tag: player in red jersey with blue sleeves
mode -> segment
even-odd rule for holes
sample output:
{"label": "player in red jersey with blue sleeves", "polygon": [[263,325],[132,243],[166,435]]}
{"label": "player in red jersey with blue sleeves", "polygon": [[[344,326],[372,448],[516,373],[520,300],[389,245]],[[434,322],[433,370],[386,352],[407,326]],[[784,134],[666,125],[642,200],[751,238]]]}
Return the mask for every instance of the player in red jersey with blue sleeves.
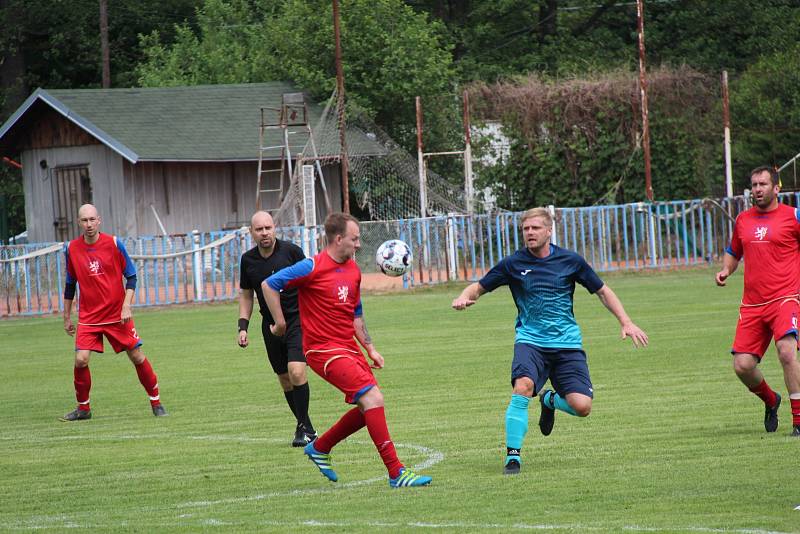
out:
{"label": "player in red jersey with blue sleeves", "polygon": [[[360,297],[361,272],[353,258],[360,245],[360,232],[357,219],[345,213],[331,213],[324,223],[328,246],[312,259],[307,258],[274,274],[261,284],[264,296],[275,323],[271,328],[274,335],[282,336],[287,325],[281,308],[279,292],[286,288],[297,288],[304,350],[307,363],[318,375],[344,393],[346,403],[357,405],[344,414],[331,428],[305,447],[304,452],[325,477],[334,482],[339,479],[331,464],[330,453],[334,446],[365,426],[389,473],[389,483],[392,488],[429,485],[432,477],[418,475],[403,465],[398,458],[386,424],[383,397],[371,368],[383,368],[384,359],[374,346],[365,325]],[[359,344],[366,350],[372,365],[367,362],[360,349]]]}
{"label": "player in red jersey with blue sleeves", "polygon": [[[91,375],[89,369],[90,352],[103,353],[103,335],[107,338],[116,353],[126,351],[150,400],[154,416],[166,416],[166,411],[160,401],[158,381],[150,363],[140,349],[142,343],[137,333],[132,316],[131,305],[136,284],[136,274],[135,267],[122,243],[113,236],[99,232],[101,218],[93,204],[84,204],[79,210],[78,215],[82,236],[68,243],[65,249],[67,275],[64,296],[64,328],[67,334],[75,337],[74,383],[78,405],[76,409],[60,418],[64,421],[90,420],[92,414],[90,404]],[[70,316],[77,285],[80,289],[78,325],[76,329]]]}
{"label": "player in red jersey with blue sleeves", "polygon": [[774,339],[789,396],[793,421],[792,436],[800,437],[800,363],[797,358],[800,275],[800,210],[778,202],[780,183],[777,173],[765,165],[751,171],[751,189],[754,207],[738,215],[730,243],[723,258],[723,267],[716,275],[716,285],[724,286],[728,277],[735,272],[741,259],[746,261],[744,272],[744,289],[736,331],[732,349],[734,370],[739,379],[765,403],[764,425],[767,432],[775,432],[778,427],[778,413],[782,397],[770,387],[758,367],[772,339]]}

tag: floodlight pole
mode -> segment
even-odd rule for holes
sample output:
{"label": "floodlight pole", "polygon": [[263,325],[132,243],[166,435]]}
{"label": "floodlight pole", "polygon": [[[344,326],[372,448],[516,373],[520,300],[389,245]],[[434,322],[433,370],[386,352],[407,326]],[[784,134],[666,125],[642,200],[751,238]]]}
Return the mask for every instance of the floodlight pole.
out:
{"label": "floodlight pole", "polygon": [[725,161],[726,183],[726,197],[733,197],[732,169],[731,146],[730,116],[729,109],[728,74],[726,70],[723,70],[722,75],[723,118],[724,126],[724,147]]}
{"label": "floodlight pole", "polygon": [[347,151],[345,114],[344,85],[339,16],[339,9],[338,0],[333,0],[333,13],[335,48],[335,59],[337,90],[337,114],[341,153],[341,178],[343,202],[343,212],[350,214],[349,199],[349,164]]}
{"label": "floodlight pole", "polygon": [[465,143],[464,157],[465,186],[466,206],[467,214],[471,216],[474,210],[473,172],[472,167],[471,144],[471,132],[469,102],[468,90],[464,90],[463,95],[463,123]]}
{"label": "floodlight pole", "polygon": [[647,199],[652,202],[654,197],[651,174],[650,147],[647,93],[647,84],[645,68],[644,17],[644,0],[637,0],[637,17],[638,33],[639,55],[639,82],[641,98],[643,135],[642,140],[645,170],[645,191]]}
{"label": "floodlight pole", "polygon": [[426,178],[423,143],[423,122],[421,98],[417,96],[415,97],[416,113],[417,139],[418,161],[419,186],[420,192],[420,218],[426,217],[426,209],[427,205],[426,192]]}
{"label": "floodlight pole", "polygon": [[728,234],[732,235],[733,228],[731,199],[733,195],[732,168],[731,147],[730,117],[729,108],[728,75],[727,71],[723,69],[722,76],[723,117],[724,129],[724,148],[725,162],[726,184],[727,210],[728,216]]}

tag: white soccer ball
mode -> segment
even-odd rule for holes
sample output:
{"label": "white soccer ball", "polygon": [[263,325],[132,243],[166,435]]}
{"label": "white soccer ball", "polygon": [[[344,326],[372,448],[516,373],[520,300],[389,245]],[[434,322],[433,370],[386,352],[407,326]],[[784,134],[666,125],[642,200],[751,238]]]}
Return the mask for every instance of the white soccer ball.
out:
{"label": "white soccer ball", "polygon": [[412,267],[412,254],[411,249],[403,240],[393,239],[382,243],[378,248],[376,254],[376,263],[381,272],[387,276],[396,277],[401,276],[409,271]]}

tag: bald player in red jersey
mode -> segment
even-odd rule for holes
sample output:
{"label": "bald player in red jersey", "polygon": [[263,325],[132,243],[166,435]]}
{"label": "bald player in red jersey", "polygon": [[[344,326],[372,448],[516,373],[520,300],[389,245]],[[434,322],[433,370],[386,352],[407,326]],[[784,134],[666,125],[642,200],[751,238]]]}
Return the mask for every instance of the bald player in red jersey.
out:
{"label": "bald player in red jersey", "polygon": [[797,358],[798,334],[798,314],[800,310],[800,210],[778,202],[780,187],[778,174],[768,167],[758,167],[751,172],[751,191],[755,206],[737,217],[730,244],[723,259],[723,269],[716,274],[716,285],[724,286],[728,277],[737,269],[740,260],[745,259],[744,290],[732,351],[735,374],[752,392],[764,401],[765,407],[764,425],[767,432],[776,432],[778,425],[778,413],[782,397],[768,385],[758,366],[772,340],[774,339],[790,400],[793,426],[792,436],[800,437],[800,363]]}
{"label": "bald player in red jersey", "polygon": [[[346,403],[357,405],[344,414],[331,428],[305,447],[304,452],[326,478],[334,482],[339,479],[331,465],[330,452],[335,445],[365,426],[388,471],[390,488],[430,485],[431,477],[419,475],[404,466],[399,460],[386,423],[383,397],[371,368],[383,368],[385,359],[374,347],[364,321],[360,296],[361,272],[353,257],[360,246],[359,221],[345,213],[331,213],[325,220],[326,248],[312,259],[307,258],[272,275],[261,284],[265,299],[275,323],[271,328],[274,335],[283,336],[287,325],[280,305],[280,290],[297,287],[304,350],[307,363],[315,373],[344,393]],[[366,350],[373,365],[368,364],[358,345]]]}
{"label": "bald player in red jersey", "polygon": [[[82,236],[68,243],[65,250],[67,275],[64,296],[64,328],[67,334],[75,338],[74,384],[78,406],[75,410],[61,417],[62,421],[90,420],[92,414],[90,404],[91,375],[89,369],[90,352],[103,353],[103,335],[107,338],[116,354],[124,350],[135,367],[140,382],[149,396],[152,411],[155,416],[166,416],[167,412],[160,401],[158,381],[150,363],[140,349],[142,343],[135,328],[131,308],[136,282],[135,267],[124,246],[116,237],[100,232],[101,218],[94,205],[86,204],[79,209],[78,215]],[[77,329],[72,322],[71,312],[77,284],[79,288],[79,312]]]}

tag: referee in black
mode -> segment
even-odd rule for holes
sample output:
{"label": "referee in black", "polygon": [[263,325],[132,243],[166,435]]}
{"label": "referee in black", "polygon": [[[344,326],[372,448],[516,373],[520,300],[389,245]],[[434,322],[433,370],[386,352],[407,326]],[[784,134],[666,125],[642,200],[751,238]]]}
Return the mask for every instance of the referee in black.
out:
{"label": "referee in black", "polygon": [[238,345],[243,348],[248,347],[248,327],[254,304],[253,293],[257,294],[262,321],[261,330],[270,363],[278,378],[288,404],[297,421],[292,447],[304,446],[317,437],[308,414],[310,395],[306,371],[306,362],[302,348],[302,339],[296,288],[281,292],[281,305],[287,324],[286,334],[282,337],[275,337],[268,327],[274,322],[260,289],[262,281],[272,274],[305,258],[302,249],[290,242],[276,239],[273,218],[266,211],[258,211],[251,217],[250,232],[256,246],[244,253],[240,261],[240,289],[239,298]]}

